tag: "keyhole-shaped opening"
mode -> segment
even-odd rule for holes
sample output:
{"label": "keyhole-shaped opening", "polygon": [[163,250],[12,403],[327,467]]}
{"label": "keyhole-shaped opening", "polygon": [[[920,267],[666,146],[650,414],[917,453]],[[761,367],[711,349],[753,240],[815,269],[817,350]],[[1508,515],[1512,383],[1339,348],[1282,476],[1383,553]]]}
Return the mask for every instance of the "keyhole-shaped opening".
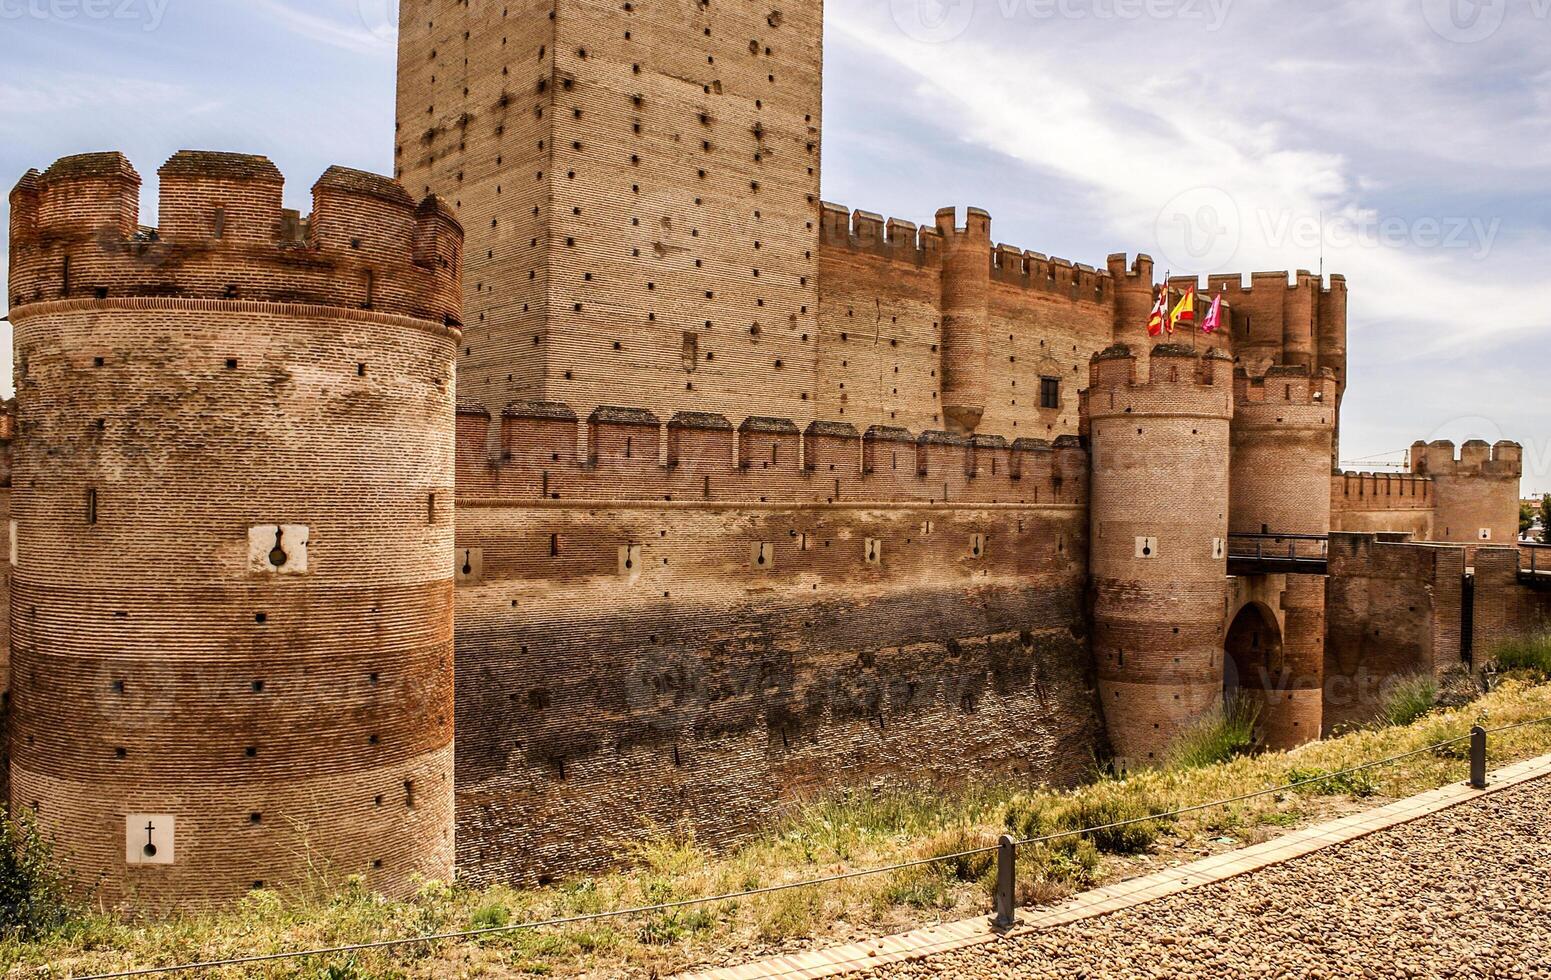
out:
{"label": "keyhole-shaped opening", "polygon": [[876,561],[876,553],[873,547],[869,546],[868,559],[870,561]]}
{"label": "keyhole-shaped opening", "polygon": [[269,554],[269,561],[273,567],[278,568],[284,567],[288,560],[288,556],[283,547],[283,528],[277,526],[275,543],[274,547]]}
{"label": "keyhole-shaped opening", "polygon": [[143,852],[146,857],[155,857],[157,853],[157,847],[152,843],[148,843],[143,847]]}
{"label": "keyhole-shaped opening", "polygon": [[468,576],[472,574],[471,551],[466,549],[465,554],[465,560],[462,567],[462,574]]}
{"label": "keyhole-shaped opening", "polygon": [[1143,557],[1151,557],[1152,553],[1152,548],[1149,546],[1144,546],[1143,551]]}
{"label": "keyhole-shaped opening", "polygon": [[766,564],[766,554],[764,549],[762,546],[759,550],[757,558],[757,562],[760,566]]}

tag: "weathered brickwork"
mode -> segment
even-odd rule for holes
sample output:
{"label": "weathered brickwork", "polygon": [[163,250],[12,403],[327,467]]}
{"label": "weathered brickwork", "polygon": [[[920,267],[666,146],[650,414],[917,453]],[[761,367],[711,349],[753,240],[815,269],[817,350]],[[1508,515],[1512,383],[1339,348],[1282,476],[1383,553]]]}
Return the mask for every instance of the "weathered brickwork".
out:
{"label": "weathered brickwork", "polygon": [[[316,183],[309,217],[282,209],[282,176],[261,156],[183,151],[163,165],[157,228],[140,226],[140,175],[117,153],[74,156],[24,176],[12,194],[10,304],[16,339],[15,435],[2,411],[0,506],[11,529],[0,681],[9,683],[9,788],[106,899],[148,909],[207,906],[322,870],[402,895],[421,877],[534,883],[609,865],[653,829],[683,829],[716,846],[739,840],[799,801],[857,786],[953,786],[990,774],[1064,786],[1108,754],[1131,767],[1162,761],[1173,737],[1236,691],[1262,701],[1261,742],[1288,747],[1372,715],[1393,677],[1454,667],[1466,652],[1544,627],[1547,604],[1514,563],[1519,446],[1418,444],[1409,475],[1336,473],[1346,363],[1347,282],[1299,271],[1167,283],[1227,300],[1221,330],[1205,338],[1192,325],[1153,348],[1142,332],[1158,292],[1152,258],[1112,254],[1101,269],[996,242],[985,210],[943,208],[925,225],[820,202],[823,3],[782,8],[706,0],[404,0],[393,180],[335,167]],[[1282,574],[1232,542],[1335,532],[1326,576]],[[1470,564],[1475,563],[1471,637],[1462,636]]]}
{"label": "weathered brickwork", "polygon": [[1544,635],[1551,631],[1551,580],[1520,581],[1520,572],[1533,569],[1537,573],[1551,565],[1551,553],[1540,551],[1534,563],[1517,547],[1479,547],[1474,554],[1474,597],[1472,623],[1473,661],[1483,664],[1491,658],[1498,647],[1505,642]]}
{"label": "weathered brickwork", "polygon": [[1073,438],[1054,445],[875,430],[863,438],[847,425],[816,423],[805,434],[785,419],[760,419],[735,429],[718,415],[677,416],[666,428],[642,409],[607,408],[594,412],[580,441],[574,412],[557,404],[520,404],[507,411],[491,455],[490,419],[481,406],[466,407],[459,416],[458,618],[459,864],[474,880],[536,880],[616,860],[622,842],[656,827],[684,827],[718,845],[766,823],[791,802],[845,786],[897,784],[950,786],[995,771],[1062,785],[1080,778],[1103,734],[1089,681],[1085,611],[1087,456]]}
{"label": "weathered brickwork", "polygon": [[[1242,367],[1235,373],[1235,413],[1232,427],[1230,528],[1233,534],[1326,535],[1331,527],[1328,488],[1340,389],[1333,370],[1301,364],[1269,366],[1262,377],[1253,381]],[[1263,701],[1262,724],[1266,744],[1284,749],[1318,737],[1321,728],[1325,629],[1325,577],[1289,574],[1281,601],[1284,618],[1280,647],[1275,656],[1270,649],[1233,649],[1240,686]]]}
{"label": "weathered brickwork", "polygon": [[277,175],[263,158],[179,153],[163,170],[161,230],[139,229],[132,169],[116,154],[68,160],[22,182],[23,219],[12,235],[17,414],[10,543],[12,635],[11,792],[104,900],[146,909],[194,907],[236,899],[258,884],[296,887],[356,872],[387,893],[408,894],[419,876],[447,878],[453,862],[453,605],[454,387],[460,229],[435,200],[418,207],[390,180],[334,169],[317,185],[317,210],[299,238],[286,227]]}
{"label": "weathered brickwork", "polygon": [[1465,549],[1459,546],[1409,543],[1403,535],[1337,534],[1331,534],[1327,603],[1324,727],[1327,733],[1344,725],[1369,723],[1377,716],[1390,682],[1419,673],[1440,674],[1463,663],[1461,643]]}
{"label": "weathered brickwork", "polygon": [[1167,344],[1152,349],[1148,375],[1140,376],[1130,349],[1120,345],[1095,355],[1082,409],[1092,449],[1090,570],[1093,582],[1094,658],[1111,743],[1120,761],[1143,765],[1155,760],[1182,728],[1221,700],[1223,688],[1223,620],[1226,600],[1229,475],[1227,466],[1199,465],[1200,460],[1227,460],[1235,401],[1231,358],[1219,351],[1200,352]]}
{"label": "weathered brickwork", "polygon": [[782,7],[689,0],[647,0],[626,5],[598,0],[493,3],[452,0],[408,0],[401,8],[398,162],[407,186],[448,197],[469,230],[468,321],[460,374],[464,396],[498,411],[513,399],[567,401],[582,411],[619,400],[620,386],[659,413],[693,409],[739,414],[752,381],[770,413],[805,421],[813,417],[821,99],[822,3]]}
{"label": "weathered brickwork", "polygon": [[1414,445],[1412,449],[1412,470],[1432,478],[1435,488],[1435,511],[1430,540],[1467,544],[1471,558],[1476,548],[1493,543],[1511,545],[1517,541],[1522,459],[1522,447],[1516,443],[1501,441],[1494,446],[1479,440],[1471,440],[1460,447],[1457,457],[1453,442],[1445,441]]}

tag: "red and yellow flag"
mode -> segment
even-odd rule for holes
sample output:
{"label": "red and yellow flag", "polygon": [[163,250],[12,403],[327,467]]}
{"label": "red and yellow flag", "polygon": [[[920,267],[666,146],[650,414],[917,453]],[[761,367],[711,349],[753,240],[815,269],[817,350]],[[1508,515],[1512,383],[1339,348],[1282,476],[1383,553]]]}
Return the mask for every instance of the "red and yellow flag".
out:
{"label": "red and yellow flag", "polygon": [[1167,294],[1165,288],[1159,288],[1158,295],[1147,324],[1147,332],[1150,337],[1158,337],[1164,332],[1167,315]]}
{"label": "red and yellow flag", "polygon": [[1174,331],[1174,325],[1180,323],[1191,324],[1195,323],[1196,287],[1192,285],[1187,288],[1183,297],[1173,308],[1168,318],[1168,331],[1171,335]]}

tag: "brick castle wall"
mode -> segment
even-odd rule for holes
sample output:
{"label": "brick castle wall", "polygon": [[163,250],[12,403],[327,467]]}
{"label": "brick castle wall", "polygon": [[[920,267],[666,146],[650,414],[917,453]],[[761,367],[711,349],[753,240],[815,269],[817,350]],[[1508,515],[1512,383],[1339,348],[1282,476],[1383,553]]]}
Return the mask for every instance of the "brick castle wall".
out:
{"label": "brick castle wall", "polygon": [[471,5],[457,0],[412,0],[402,6],[397,154],[400,175],[409,187],[446,196],[469,230],[467,333],[459,366],[463,396],[498,411],[513,399],[567,401],[583,412],[616,400],[621,384],[658,413],[691,408],[735,414],[755,382],[769,413],[805,421],[812,418],[818,302],[817,273],[822,3],[783,8],[679,0],[628,5],[592,0]]}
{"label": "brick castle wall", "polygon": [[1200,462],[1227,459],[1234,402],[1230,357],[1219,351],[1199,352],[1176,344],[1153,347],[1146,376],[1139,375],[1131,350],[1121,345],[1094,356],[1090,386],[1083,396],[1083,414],[1092,440],[1090,569],[1093,589],[1094,658],[1111,743],[1122,762],[1146,765],[1160,760],[1159,752],[1191,721],[1221,701],[1223,686],[1223,619],[1226,606],[1229,468]]}
{"label": "brick castle wall", "polygon": [[334,169],[318,184],[318,209],[299,237],[288,227],[268,160],[221,154],[178,154],[163,170],[162,229],[139,229],[134,171],[117,154],[69,159],[23,181],[12,258],[18,404],[10,553],[12,633],[11,800],[32,810],[86,886],[99,883],[102,899],[152,911],[234,901],[256,885],[303,886],[357,872],[388,894],[409,894],[421,877],[449,878],[453,856],[452,574],[454,453],[453,360],[457,341],[459,230],[434,200],[419,208],[389,180]]}
{"label": "brick castle wall", "polygon": [[1327,604],[1324,725],[1327,733],[1346,725],[1361,725],[1375,720],[1389,683],[1417,673],[1439,674],[1462,663],[1461,630],[1465,549],[1459,546],[1411,543],[1401,535],[1336,533],[1331,536]]}
{"label": "brick castle wall", "polygon": [[494,438],[487,412],[472,406],[460,415],[458,562],[458,830],[460,872],[477,881],[536,881],[608,864],[653,826],[692,830],[701,841],[723,845],[768,822],[789,804],[840,788],[897,784],[946,788],[996,772],[1064,786],[1082,777],[1103,737],[1089,680],[1085,613],[1087,456],[1074,440],[1032,445],[875,430],[866,440],[844,424],[819,423],[803,433],[787,420],[762,419],[738,428],[716,416],[677,417],[666,427],[644,410],[613,408],[593,413],[585,440],[568,406],[529,404],[512,409]]}
{"label": "brick castle wall", "polygon": [[1453,442],[1445,441],[1414,445],[1412,449],[1412,471],[1432,477],[1435,487],[1435,512],[1431,538],[1442,541],[1467,544],[1469,558],[1473,559],[1475,548],[1495,543],[1506,546],[1517,542],[1522,460],[1522,447],[1516,443],[1501,441],[1494,446],[1477,439],[1461,445],[1457,456]]}
{"label": "brick castle wall", "polygon": [[[1301,365],[1268,367],[1263,378],[1252,381],[1241,367],[1235,374],[1235,412],[1232,426],[1230,528],[1233,534],[1327,535],[1331,525],[1328,485],[1340,388],[1332,370]],[[1320,737],[1322,715],[1326,584],[1323,576],[1289,575],[1280,603],[1285,613],[1279,655],[1255,657],[1253,650],[1234,650],[1239,685],[1262,702],[1261,723],[1267,745],[1283,749]]]}
{"label": "brick castle wall", "polygon": [[[1480,547],[1474,554],[1475,583],[1472,638],[1473,658],[1477,665],[1486,662],[1501,644],[1514,640],[1544,636],[1551,632],[1551,590],[1522,583],[1518,579],[1521,569],[1531,569],[1531,560],[1516,547]],[[1551,566],[1551,554],[1542,550],[1535,565],[1537,571]]]}

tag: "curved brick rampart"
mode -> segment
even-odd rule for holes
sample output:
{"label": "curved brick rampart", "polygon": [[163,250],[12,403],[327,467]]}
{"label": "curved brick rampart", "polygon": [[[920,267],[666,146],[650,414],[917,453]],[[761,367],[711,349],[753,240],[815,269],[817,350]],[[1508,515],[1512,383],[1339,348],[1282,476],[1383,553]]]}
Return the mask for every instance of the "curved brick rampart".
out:
{"label": "curved brick rampart", "polygon": [[1147,378],[1137,377],[1136,355],[1122,344],[1094,356],[1084,410],[1092,451],[1090,563],[1094,592],[1094,655],[1111,741],[1119,759],[1129,764],[1157,763],[1178,731],[1218,701],[1222,691],[1222,618],[1225,604],[1229,428],[1234,409],[1230,359],[1216,350],[1203,353],[1173,344],[1153,348]]}
{"label": "curved brick rampart", "polygon": [[459,326],[461,322],[462,229],[447,204],[432,196],[419,205],[393,180],[340,167],[331,168],[313,187],[313,214],[305,220],[283,208],[283,180],[271,162],[261,156],[184,150],[161,167],[159,228],[140,227],[140,176],[120,153],[99,153],[63,158],[41,173],[30,171],[12,192],[10,295],[13,314],[31,304],[63,300],[147,297],[260,301],[369,310]]}
{"label": "curved brick rampart", "polygon": [[[453,369],[459,332],[407,302],[367,311],[340,308],[339,297],[296,290],[314,305],[153,295],[166,272],[110,263],[95,268],[124,274],[119,295],[29,303],[13,310],[19,406],[13,536],[12,800],[33,810],[85,884],[100,882],[100,896],[146,909],[205,907],[238,898],[256,885],[289,887],[359,872],[385,893],[408,894],[419,877],[449,878],[453,859],[452,570],[454,470]],[[425,296],[423,283],[380,279],[383,296]],[[267,180],[266,170],[253,162],[231,179]],[[30,258],[59,244],[21,243]],[[407,223],[397,243],[406,253],[415,246]]]}
{"label": "curved brick rampart", "polygon": [[[1299,365],[1270,367],[1262,378],[1252,379],[1242,370],[1235,372],[1235,413],[1232,429],[1230,528],[1236,534],[1327,535],[1332,524],[1329,485],[1339,388],[1332,371]],[[1318,738],[1321,731],[1325,626],[1325,584],[1322,576],[1289,576],[1282,597],[1285,630],[1280,644],[1265,643],[1262,652],[1240,651],[1241,658],[1256,661],[1236,664],[1240,686],[1263,702],[1261,721],[1266,743],[1282,749]]]}
{"label": "curved brick rampart", "polygon": [[1464,443],[1456,454],[1454,444],[1446,439],[1426,444],[1418,443],[1412,447],[1412,470],[1432,478],[1435,492],[1432,537],[1435,541],[1479,546],[1497,544],[1510,545],[1517,541],[1520,482],[1522,475],[1522,447],[1517,443],[1502,440],[1493,445],[1477,439]]}

